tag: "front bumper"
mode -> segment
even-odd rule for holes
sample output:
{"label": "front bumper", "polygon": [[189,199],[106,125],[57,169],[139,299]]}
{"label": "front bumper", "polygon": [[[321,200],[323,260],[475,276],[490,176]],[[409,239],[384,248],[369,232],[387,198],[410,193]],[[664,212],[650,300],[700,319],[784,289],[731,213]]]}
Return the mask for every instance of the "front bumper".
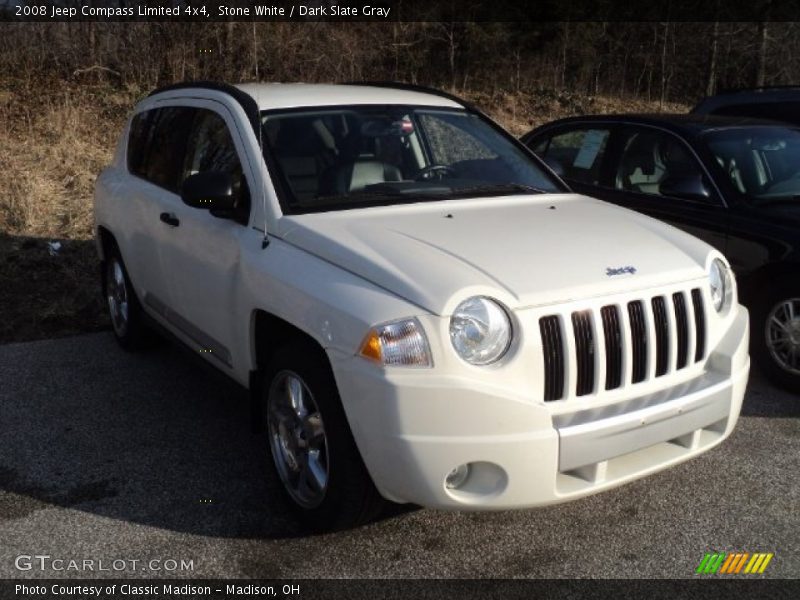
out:
{"label": "front bumper", "polygon": [[[736,305],[729,326],[692,377],[654,392],[631,394],[612,403],[595,406],[589,404],[572,411],[554,410],[547,402],[535,402],[522,390],[518,394],[493,380],[490,384],[468,373],[444,373],[433,370],[380,369],[359,357],[330,355],[337,383],[357,445],[378,490],[389,500],[442,508],[481,510],[520,508],[558,503],[602,491],[682,462],[719,444],[731,433],[739,417],[749,372],[747,310]],[[458,490],[446,489],[445,478],[457,465],[471,464],[470,476]]]}

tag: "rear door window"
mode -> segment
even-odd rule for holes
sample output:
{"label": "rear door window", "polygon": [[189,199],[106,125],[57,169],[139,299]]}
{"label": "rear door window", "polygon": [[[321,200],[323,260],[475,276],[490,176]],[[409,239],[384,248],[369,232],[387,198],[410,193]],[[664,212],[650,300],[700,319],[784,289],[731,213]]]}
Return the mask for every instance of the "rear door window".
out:
{"label": "rear door window", "polygon": [[128,150],[128,164],[130,172],[173,193],[177,193],[180,185],[187,140],[196,110],[188,107],[165,107],[151,110],[136,116],[132,122]]}
{"label": "rear door window", "polygon": [[151,125],[150,119],[153,115],[155,111],[145,111],[134,116],[130,128],[127,152],[127,162],[129,171],[133,174],[143,178],[145,173],[145,166],[146,150],[150,139]]}

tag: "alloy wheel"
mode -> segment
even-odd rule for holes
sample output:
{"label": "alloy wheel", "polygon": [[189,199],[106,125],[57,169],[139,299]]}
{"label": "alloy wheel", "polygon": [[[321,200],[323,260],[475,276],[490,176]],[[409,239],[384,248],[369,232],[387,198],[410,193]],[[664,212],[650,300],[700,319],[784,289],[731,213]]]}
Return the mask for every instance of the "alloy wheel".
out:
{"label": "alloy wheel", "polygon": [[279,371],[273,380],[269,390],[267,415],[270,444],[273,458],[282,481],[288,493],[297,504],[306,509],[318,507],[324,499],[329,479],[329,456],[327,440],[321,414],[311,391],[299,375],[291,371]]}

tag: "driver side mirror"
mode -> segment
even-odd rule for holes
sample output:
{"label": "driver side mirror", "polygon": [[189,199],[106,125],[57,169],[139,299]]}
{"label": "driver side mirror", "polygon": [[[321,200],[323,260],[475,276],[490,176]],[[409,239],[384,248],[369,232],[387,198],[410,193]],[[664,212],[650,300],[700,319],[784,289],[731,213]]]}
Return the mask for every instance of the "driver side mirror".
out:
{"label": "driver side mirror", "polygon": [[667,178],[659,186],[659,192],[662,195],[691,200],[706,201],[711,197],[711,193],[701,176],[680,176]]}
{"label": "driver side mirror", "polygon": [[233,181],[230,175],[215,171],[208,171],[195,174],[187,178],[183,183],[180,194],[183,202],[190,207],[209,210],[213,213],[218,211],[222,213],[233,211],[235,207],[235,199],[233,189]]}

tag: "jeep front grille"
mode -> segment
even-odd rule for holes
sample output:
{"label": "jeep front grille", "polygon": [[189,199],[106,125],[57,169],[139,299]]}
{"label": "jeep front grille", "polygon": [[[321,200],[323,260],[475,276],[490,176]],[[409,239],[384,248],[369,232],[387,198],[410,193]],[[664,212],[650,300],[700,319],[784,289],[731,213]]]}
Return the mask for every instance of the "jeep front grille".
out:
{"label": "jeep front grille", "polygon": [[[672,370],[677,371],[702,360],[705,352],[706,325],[702,295],[699,288],[691,290],[691,305],[687,301],[685,292],[657,296],[644,300],[635,300],[622,305],[610,304],[597,310],[589,309],[572,312],[568,315],[548,315],[540,318],[539,325],[542,343],[544,370],[544,400],[549,401],[559,400],[569,395],[582,396],[597,393],[600,389],[613,390],[627,384],[637,384],[651,377],[662,377]],[[569,390],[570,372],[574,372],[574,388]],[[623,319],[622,310],[627,314],[627,319]],[[692,316],[687,313],[690,305]],[[626,367],[626,357],[630,364]]]}
{"label": "jeep front grille", "polygon": [[699,289],[692,289],[692,297],[694,312],[695,327],[697,335],[696,336],[697,344],[696,342],[695,361],[699,361],[703,358],[705,350],[705,317],[703,307],[703,302],[701,293]]}
{"label": "jeep front grille", "polygon": [[561,327],[558,316],[548,316],[540,319],[539,323],[544,352],[545,384],[545,399],[552,400],[559,399],[563,396],[564,380],[564,361],[563,342],[561,332]]}
{"label": "jeep front grille", "polygon": [[603,306],[600,312],[603,325],[604,333],[606,361],[606,373],[605,390],[617,389],[621,385],[622,373],[623,355],[622,334],[618,310],[616,305]]}

